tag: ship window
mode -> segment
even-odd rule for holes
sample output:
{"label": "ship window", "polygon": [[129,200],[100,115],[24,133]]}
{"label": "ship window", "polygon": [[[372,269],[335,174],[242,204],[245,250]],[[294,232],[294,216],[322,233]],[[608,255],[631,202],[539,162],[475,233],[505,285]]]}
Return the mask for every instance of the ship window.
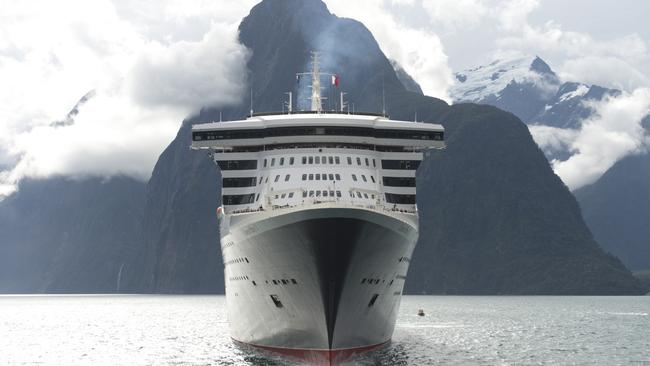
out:
{"label": "ship window", "polygon": [[361,280],[362,285],[364,283],[366,283],[366,279],[365,278]]}
{"label": "ship window", "polygon": [[368,304],[368,307],[372,307],[375,303],[378,297],[378,294],[374,294]]}
{"label": "ship window", "polygon": [[292,192],[288,194],[288,198],[293,198],[294,193]]}
{"label": "ship window", "polygon": [[375,199],[375,195],[373,193],[371,196],[372,199]]}
{"label": "ship window", "polygon": [[418,160],[382,160],[382,169],[408,170],[415,170],[419,167],[420,161]]}
{"label": "ship window", "polygon": [[323,191],[323,193],[322,193],[324,197],[328,197],[328,191]]}
{"label": "ship window", "polygon": [[247,257],[244,258],[247,263],[250,263]]}
{"label": "ship window", "polygon": [[307,157],[303,156],[302,159],[302,163],[303,165],[307,163]]}
{"label": "ship window", "polygon": [[341,196],[341,191],[336,191],[336,196],[340,198]]}
{"label": "ship window", "polygon": [[332,190],[330,190],[329,193],[331,197],[334,197],[334,191]]}
{"label": "ship window", "polygon": [[276,175],[275,180],[274,178],[274,182],[278,182],[278,181],[280,177],[280,175]]}
{"label": "ship window", "polygon": [[255,281],[252,281],[252,283],[255,287],[257,285]]}
{"label": "ship window", "polygon": [[322,174],[321,177],[322,175],[322,180],[327,180],[327,174]]}
{"label": "ship window", "polygon": [[222,185],[222,187],[226,188],[239,187],[251,187],[256,185],[256,178],[254,177],[247,177],[243,178],[223,178]]}
{"label": "ship window", "polygon": [[279,199],[279,195],[275,195],[275,199]]}
{"label": "ship window", "polygon": [[335,158],[335,162],[336,164],[340,164],[340,159],[337,155]]}
{"label": "ship window", "polygon": [[263,166],[266,167],[267,167],[267,159],[264,159]]}
{"label": "ship window", "polygon": [[316,175],[316,180],[320,180],[320,174],[316,174],[315,177]]}
{"label": "ship window", "polygon": [[316,156],[315,159],[315,164],[320,164],[320,156]]}
{"label": "ship window", "polygon": [[302,180],[305,181],[307,178],[307,174],[303,174],[302,176]]}
{"label": "ship window", "polygon": [[370,177],[373,183],[376,183],[374,176],[371,175]]}
{"label": "ship window", "polygon": [[289,160],[289,164],[292,165],[294,164],[294,157],[291,157]]}
{"label": "ship window", "polygon": [[366,182],[367,182],[367,180],[365,176],[366,175],[361,175],[363,181]]}
{"label": "ship window", "polygon": [[315,195],[316,197],[320,197],[321,191],[315,191]]}
{"label": "ship window", "polygon": [[355,174],[352,174],[353,181],[355,181],[356,183],[357,179],[357,178]]}
{"label": "ship window", "polygon": [[281,159],[280,157],[279,164],[279,165],[283,165],[284,164],[284,160],[285,160],[283,156]]}
{"label": "ship window", "polygon": [[365,193],[363,194],[364,198],[368,199],[369,198],[367,194]]}
{"label": "ship window", "polygon": [[297,281],[295,279],[291,279],[291,281],[293,284],[297,284]]}
{"label": "ship window", "polygon": [[323,164],[327,164],[327,160],[326,156],[322,156],[322,162]]}
{"label": "ship window", "polygon": [[268,175],[265,180],[265,183],[268,183],[268,177],[269,179]]}
{"label": "ship window", "polygon": [[373,167],[377,168],[376,167],[376,161],[373,157],[372,161],[373,163]]}
{"label": "ship window", "polygon": [[366,166],[369,166],[369,162],[368,158],[365,158],[365,162]]}
{"label": "ship window", "polygon": [[288,173],[285,177],[285,181],[284,179],[285,182],[289,180],[290,179],[290,175]]}
{"label": "ship window", "polygon": [[304,198],[307,197],[307,193],[309,193],[307,191],[303,191],[302,193],[302,197]]}
{"label": "ship window", "polygon": [[233,195],[224,195],[222,198],[224,206],[225,205],[236,205],[253,203],[254,201],[255,194],[251,193],[253,194]]}
{"label": "ship window", "polygon": [[263,176],[260,176],[259,183],[257,184],[261,184],[263,179]]}
{"label": "ship window", "polygon": [[347,161],[348,165],[351,165],[352,164],[352,160],[351,157],[347,157]]}
{"label": "ship window", "polygon": [[339,181],[340,181],[341,177],[340,179],[340,174],[335,174],[336,180]]}
{"label": "ship window", "polygon": [[328,160],[329,164],[333,164],[334,163],[334,159],[331,155],[329,158],[328,156]]}
{"label": "ship window", "polygon": [[313,164],[313,157],[311,156],[308,158],[309,164]]}
{"label": "ship window", "polygon": [[360,166],[361,165],[361,161],[360,157],[358,157],[356,158],[357,164],[358,165]]}
{"label": "ship window", "polygon": [[281,301],[279,300],[278,295],[270,295],[271,298],[273,302],[277,308],[283,308],[283,305]]}
{"label": "ship window", "polygon": [[313,197],[314,195],[314,191],[309,191],[309,197]]}
{"label": "ship window", "polygon": [[386,193],[386,202],[390,203],[399,204],[415,204],[416,199],[416,195],[398,194],[396,194]]}
{"label": "ship window", "polygon": [[255,201],[259,200],[259,195],[261,194],[257,193],[255,200]]}
{"label": "ship window", "polygon": [[281,280],[282,284],[286,284],[284,285],[288,284],[288,281],[284,279]]}
{"label": "ship window", "polygon": [[275,158],[272,158],[271,160],[271,164],[269,165],[274,166],[275,162]]}
{"label": "ship window", "polygon": [[313,180],[313,174],[309,174],[308,180],[311,180],[309,181]]}
{"label": "ship window", "polygon": [[281,197],[283,200],[286,196],[287,195],[283,193],[281,196]]}
{"label": "ship window", "polygon": [[329,180],[334,180],[334,174],[329,174]]}
{"label": "ship window", "polygon": [[351,190],[349,193],[350,197],[354,198],[354,194]]}
{"label": "ship window", "polygon": [[273,284],[276,285],[278,284],[276,280],[272,280]]}
{"label": "ship window", "polygon": [[257,168],[257,160],[222,160],[217,162],[221,170],[249,170]]}
{"label": "ship window", "polygon": [[361,193],[357,191],[356,194],[358,198],[362,198]]}
{"label": "ship window", "polygon": [[416,179],[413,177],[383,177],[383,182],[384,186],[401,187],[415,187],[416,185]]}

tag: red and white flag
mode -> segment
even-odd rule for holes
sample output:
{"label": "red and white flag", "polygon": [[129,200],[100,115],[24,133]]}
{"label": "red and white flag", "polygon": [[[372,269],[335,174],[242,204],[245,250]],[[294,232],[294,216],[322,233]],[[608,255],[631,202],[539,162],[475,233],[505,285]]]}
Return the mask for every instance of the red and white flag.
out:
{"label": "red and white flag", "polygon": [[338,75],[332,75],[331,78],[331,82],[333,86],[339,87],[340,80]]}

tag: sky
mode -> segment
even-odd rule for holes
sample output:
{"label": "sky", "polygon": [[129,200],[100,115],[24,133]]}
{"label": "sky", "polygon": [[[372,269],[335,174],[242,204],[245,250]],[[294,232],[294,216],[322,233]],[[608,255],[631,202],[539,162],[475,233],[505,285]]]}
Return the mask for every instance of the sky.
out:
{"label": "sky", "polygon": [[[247,89],[246,62],[251,53],[237,41],[237,25],[258,0],[118,0],[74,1],[1,0],[0,28],[0,196],[14,192],[21,179],[63,175],[77,178],[125,174],[146,182],[160,153],[172,141],[183,119],[203,106],[229,106],[242,99]],[[637,121],[650,107],[650,25],[643,16],[650,13],[650,1],[536,0],[325,0],[331,12],[339,16],[357,19],[369,28],[388,57],[397,61],[422,87],[425,93],[451,102],[448,92],[454,81],[453,73],[501,58],[536,55],[545,59],[563,80],[575,80],[624,90],[620,97],[593,107],[600,112],[578,131],[531,131],[539,144],[557,142],[570,147],[574,154],[567,162],[551,162],[555,171],[572,190],[596,180],[607,168],[626,155],[642,152],[649,145]],[[77,115],[67,115],[87,93],[92,97],[78,105]],[[604,143],[613,144],[611,151],[597,148]]]}

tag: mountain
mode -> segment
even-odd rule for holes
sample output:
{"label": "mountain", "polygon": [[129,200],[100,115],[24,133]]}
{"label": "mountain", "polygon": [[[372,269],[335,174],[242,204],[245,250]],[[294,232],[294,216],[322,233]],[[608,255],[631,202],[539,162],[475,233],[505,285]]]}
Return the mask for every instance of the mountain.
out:
{"label": "mountain", "polygon": [[650,227],[649,223],[650,213],[650,154],[629,156],[619,161],[611,168],[595,183],[578,189],[574,193],[580,203],[584,217],[594,236],[603,247],[620,258],[631,270],[639,270],[650,269]]}
{"label": "mountain", "polygon": [[145,184],[127,177],[75,179],[57,177],[41,180],[22,180],[18,191],[0,202],[0,293],[108,293],[125,290],[120,285],[122,277],[138,269],[131,266],[131,260],[141,241],[141,227],[143,215]]}
{"label": "mountain", "polygon": [[527,124],[532,124],[563,128],[578,129],[581,125],[581,121],[591,115],[594,111],[589,106],[589,102],[599,101],[606,97],[619,95],[620,91],[577,82],[562,82],[548,64],[536,55],[534,58],[522,57],[509,60],[496,60],[488,65],[475,67],[455,74],[457,82],[450,90],[450,95],[455,102],[470,102],[493,105],[514,114]]}
{"label": "mountain", "polygon": [[[513,115],[493,107],[468,104],[449,106],[442,101],[407,90],[369,31],[360,22],[331,15],[321,0],[264,0],[254,7],[239,27],[241,42],[253,52],[248,64],[254,92],[254,110],[271,111],[282,102],[283,93],[296,88],[294,74],[308,69],[310,50],[321,50],[323,69],[334,70],[342,76],[341,90],[348,92],[348,100],[356,105],[356,110],[381,111],[382,84],[386,92],[387,110],[394,119],[411,120],[416,112],[420,120],[442,123],[447,129],[448,149],[431,153],[422,165],[418,186],[422,233],[414,256],[407,286],[408,291],[419,293],[607,294],[640,293],[639,283],[617,259],[603,252],[594,241],[582,218],[575,200],[550,167],[523,124]],[[217,120],[219,110],[207,108],[185,121],[176,138],[160,157],[147,188],[145,214],[144,245],[134,265],[144,271],[129,279],[131,285],[157,292],[210,292],[223,290],[223,277],[218,240],[218,229],[214,212],[218,205],[219,177],[217,170],[203,152],[189,150],[191,124]],[[249,110],[246,104],[222,111],[227,119],[243,118]]]}

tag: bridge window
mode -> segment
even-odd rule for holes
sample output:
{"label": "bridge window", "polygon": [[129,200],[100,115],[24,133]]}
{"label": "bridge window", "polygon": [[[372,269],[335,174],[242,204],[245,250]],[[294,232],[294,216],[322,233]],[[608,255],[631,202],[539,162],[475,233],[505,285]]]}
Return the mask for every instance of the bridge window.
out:
{"label": "bridge window", "polygon": [[315,164],[320,164],[320,156],[316,156],[315,159]]}
{"label": "bridge window", "polygon": [[308,180],[311,181],[313,180],[313,174],[309,174],[309,176]]}
{"label": "bridge window", "polygon": [[329,164],[334,164],[334,159],[331,155],[329,158],[328,156],[328,160]]}
{"label": "bridge window", "polygon": [[307,191],[303,191],[302,193],[302,197],[305,198],[307,197],[307,193],[309,193]]}
{"label": "bridge window", "polygon": [[275,180],[274,178],[274,182],[278,182],[278,181],[280,177],[280,175],[276,175]]}
{"label": "bridge window", "polygon": [[340,164],[340,160],[338,156],[335,157],[335,162],[336,164]]}
{"label": "bridge window", "polygon": [[360,166],[361,164],[361,158],[359,157],[356,158],[357,164],[358,165]]}
{"label": "bridge window", "polygon": [[265,169],[267,166],[267,159],[264,159],[263,166]]}
{"label": "bridge window", "polygon": [[302,163],[304,166],[307,162],[307,158],[308,157],[304,156],[302,158]]}
{"label": "bridge window", "polygon": [[284,181],[286,182],[287,181],[290,179],[290,175],[288,173],[285,177]]}
{"label": "bridge window", "polygon": [[271,159],[271,164],[269,165],[274,166],[275,162],[276,159],[274,158]]}
{"label": "bridge window", "polygon": [[313,164],[313,158],[311,155],[308,159],[308,162],[310,165]]}
{"label": "bridge window", "polygon": [[305,181],[307,178],[307,174],[303,174],[302,176],[302,180]]}
{"label": "bridge window", "polygon": [[387,203],[400,204],[415,204],[416,200],[416,195],[397,194],[385,193]]}
{"label": "bridge window", "polygon": [[351,165],[352,164],[352,160],[351,157],[347,157],[347,161],[348,165]]}
{"label": "bridge window", "polygon": [[371,175],[370,177],[373,183],[376,183],[374,176]]}
{"label": "bridge window", "polygon": [[289,160],[289,165],[293,165],[294,163],[294,157],[291,157]]}
{"label": "bridge window", "polygon": [[288,198],[293,198],[294,194],[295,193],[291,192],[288,194]]}
{"label": "bridge window", "polygon": [[382,169],[403,170],[415,170],[419,167],[420,161],[418,160],[382,160]]}
{"label": "bridge window", "polygon": [[330,181],[334,180],[334,174],[329,174],[329,179]]}
{"label": "bridge window", "polygon": [[369,159],[367,158],[365,158],[365,165],[368,166],[369,166]]}
{"label": "bridge window", "polygon": [[355,174],[352,174],[352,178],[354,182],[355,181],[356,183],[357,179],[357,178]]}
{"label": "bridge window", "polygon": [[245,194],[243,195],[224,195],[223,198],[223,204],[226,205],[232,205],[249,204],[254,202],[255,194]]}
{"label": "bridge window", "polygon": [[285,160],[283,156],[281,159],[280,157],[279,164],[279,165],[283,165],[284,164],[284,160]]}
{"label": "bridge window", "polygon": [[413,177],[382,177],[384,186],[397,187],[415,187],[416,185],[416,179]]}
{"label": "bridge window", "polygon": [[363,181],[366,182],[367,182],[367,180],[365,176],[366,175],[361,175]]}
{"label": "bridge window", "polygon": [[340,198],[341,196],[341,191],[336,191],[336,196]]}
{"label": "bridge window", "polygon": [[257,160],[222,160],[217,162],[221,170],[251,170],[257,168]]}
{"label": "bridge window", "polygon": [[256,185],[256,177],[247,177],[243,178],[223,178],[222,185],[223,188],[240,187],[251,187]]}

